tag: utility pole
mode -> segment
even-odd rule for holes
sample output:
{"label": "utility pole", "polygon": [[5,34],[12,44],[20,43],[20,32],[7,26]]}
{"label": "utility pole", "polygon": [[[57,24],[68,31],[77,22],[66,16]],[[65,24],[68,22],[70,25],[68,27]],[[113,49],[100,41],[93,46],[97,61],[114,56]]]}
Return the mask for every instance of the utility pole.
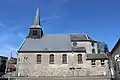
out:
{"label": "utility pole", "polygon": [[17,60],[16,71],[16,75],[18,78],[18,68],[19,70],[18,66],[19,62],[18,64],[18,53],[16,53],[17,55]]}

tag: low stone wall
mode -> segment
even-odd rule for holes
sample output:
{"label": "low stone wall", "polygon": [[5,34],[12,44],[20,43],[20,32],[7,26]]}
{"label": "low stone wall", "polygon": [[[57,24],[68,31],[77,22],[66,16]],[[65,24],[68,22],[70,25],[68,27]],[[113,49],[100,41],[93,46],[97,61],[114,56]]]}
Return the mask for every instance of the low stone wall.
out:
{"label": "low stone wall", "polygon": [[22,71],[21,77],[22,76],[38,76],[36,77],[43,76],[93,76],[104,75],[104,72],[106,71],[99,69],[89,69],[85,68],[81,69],[70,70],[67,68],[42,68],[38,70],[35,70],[27,71],[28,70],[24,71],[26,70]]}

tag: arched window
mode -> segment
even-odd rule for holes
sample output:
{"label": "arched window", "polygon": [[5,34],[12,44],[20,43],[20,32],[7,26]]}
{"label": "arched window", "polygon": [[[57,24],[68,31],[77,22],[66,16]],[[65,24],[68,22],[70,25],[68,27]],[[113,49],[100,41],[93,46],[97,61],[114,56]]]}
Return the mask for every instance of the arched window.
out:
{"label": "arched window", "polygon": [[54,55],[52,54],[50,54],[49,62],[50,64],[54,64]]}
{"label": "arched window", "polygon": [[95,60],[91,60],[91,65],[96,65],[96,61]]}
{"label": "arched window", "polygon": [[82,54],[78,54],[77,57],[78,55],[78,64],[82,63]]}
{"label": "arched window", "polygon": [[105,63],[105,61],[103,60],[101,60],[101,65],[104,65]]}
{"label": "arched window", "polygon": [[95,53],[95,49],[92,49],[92,53]]}
{"label": "arched window", "polygon": [[93,41],[91,44],[94,48],[95,45]]}
{"label": "arched window", "polygon": [[38,54],[37,57],[37,63],[40,64],[41,62],[41,54]]}
{"label": "arched window", "polygon": [[63,54],[62,57],[62,64],[67,64],[67,54]]}

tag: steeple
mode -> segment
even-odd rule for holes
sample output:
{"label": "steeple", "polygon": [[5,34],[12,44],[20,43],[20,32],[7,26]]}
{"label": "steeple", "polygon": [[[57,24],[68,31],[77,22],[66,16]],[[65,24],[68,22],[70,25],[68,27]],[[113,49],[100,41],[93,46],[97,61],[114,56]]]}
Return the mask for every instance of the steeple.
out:
{"label": "steeple", "polygon": [[34,20],[33,25],[32,24],[31,28],[41,28],[40,20],[40,16],[39,9],[38,7],[37,10]]}
{"label": "steeple", "polygon": [[10,54],[10,58],[12,58],[12,51]]}
{"label": "steeple", "polygon": [[37,8],[36,16],[35,17],[33,25],[39,26],[38,25],[40,26],[40,19],[39,12],[39,8]]}
{"label": "steeple", "polygon": [[34,38],[35,39],[42,38],[43,34],[43,31],[41,27],[40,20],[39,9],[38,7],[36,14],[33,25],[30,27],[29,34],[27,37],[28,38]]}

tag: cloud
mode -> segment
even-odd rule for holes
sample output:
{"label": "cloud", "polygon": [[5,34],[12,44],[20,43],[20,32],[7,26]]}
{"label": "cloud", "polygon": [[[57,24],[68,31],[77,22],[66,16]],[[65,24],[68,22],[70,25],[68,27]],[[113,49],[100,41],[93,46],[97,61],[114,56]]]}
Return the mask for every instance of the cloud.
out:
{"label": "cloud", "polygon": [[8,45],[5,46],[5,48],[11,51],[12,51],[16,52],[17,48],[14,47],[8,44]]}
{"label": "cloud", "polygon": [[0,23],[0,27],[4,28],[0,30],[2,30],[0,34],[0,40],[2,38],[5,33],[7,29],[7,28],[4,24]]}
{"label": "cloud", "polygon": [[0,55],[10,57],[10,53],[12,52],[14,57],[15,57],[17,52],[16,53],[17,48],[11,45],[7,44],[8,45],[4,45],[0,50]]}
{"label": "cloud", "polygon": [[7,35],[8,35],[14,32],[18,27],[16,26],[9,28],[5,26],[6,25],[0,24],[1,25],[2,25],[2,28],[4,26],[4,30],[2,30],[2,33],[0,35],[0,39],[4,38],[6,34]]}
{"label": "cloud", "polygon": [[18,35],[23,41],[25,37],[25,35],[23,33],[19,32]]}
{"label": "cloud", "polygon": [[6,29],[7,27],[1,23],[0,22],[0,27],[2,27]]}
{"label": "cloud", "polygon": [[46,22],[53,19],[60,18],[60,16],[51,16],[53,17],[49,17],[41,19],[41,22]]}
{"label": "cloud", "polygon": [[16,45],[16,40],[21,38],[17,37],[19,36],[16,36],[16,34],[8,33],[10,34],[5,34],[0,40],[0,44],[1,46],[0,51],[0,55],[3,54],[7,56],[10,56],[8,55],[12,52],[14,55],[12,56],[16,56],[16,51],[18,47],[17,43]]}
{"label": "cloud", "polygon": [[5,28],[2,33],[0,35],[0,41],[7,40],[10,38],[11,40],[11,38],[20,37],[21,39],[21,36],[19,36],[19,26],[15,25],[17,26],[15,26],[8,28],[6,26],[6,30]]}
{"label": "cloud", "polygon": [[[24,34],[21,33],[23,32],[19,32],[20,27],[16,25],[10,28],[9,28],[4,25],[4,30],[2,32],[0,35],[0,44],[1,46],[0,51],[0,55],[3,56],[8,56],[9,57],[11,52],[14,54],[12,55],[16,57],[16,52],[19,46],[18,43],[20,43],[20,40],[21,42],[24,38]],[[3,27],[3,24],[1,24],[2,25]]]}

